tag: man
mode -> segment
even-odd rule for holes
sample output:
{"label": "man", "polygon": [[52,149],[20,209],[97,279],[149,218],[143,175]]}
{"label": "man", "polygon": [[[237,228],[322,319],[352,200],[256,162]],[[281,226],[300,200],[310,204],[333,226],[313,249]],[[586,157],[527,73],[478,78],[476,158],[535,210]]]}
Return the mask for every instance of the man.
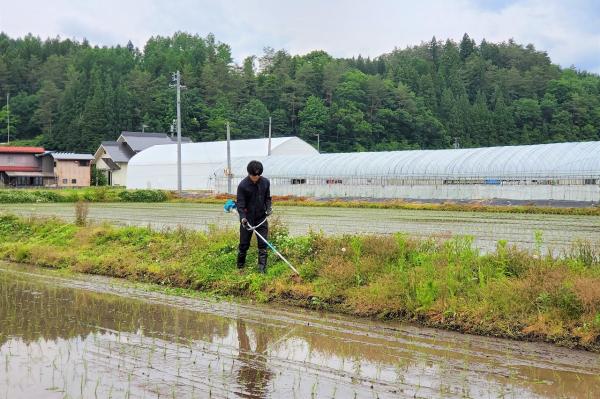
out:
{"label": "man", "polygon": [[[238,186],[237,193],[237,207],[239,214],[241,223],[240,228],[240,239],[237,263],[237,268],[241,269],[245,266],[246,255],[249,248],[252,235],[252,230],[248,230],[248,225],[257,226],[272,212],[272,204],[270,192],[270,184],[269,180],[261,176],[263,172],[263,165],[258,161],[253,160],[247,166],[248,176],[242,180]],[[261,273],[265,272],[267,264],[267,245],[264,241],[257,237],[258,255],[258,266]],[[266,221],[255,230],[268,241],[268,222]]]}

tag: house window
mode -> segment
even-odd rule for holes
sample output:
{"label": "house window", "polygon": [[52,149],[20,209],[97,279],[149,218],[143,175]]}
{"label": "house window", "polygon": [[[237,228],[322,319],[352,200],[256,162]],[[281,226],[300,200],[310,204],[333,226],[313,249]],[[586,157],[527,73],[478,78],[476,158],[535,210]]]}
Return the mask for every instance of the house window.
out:
{"label": "house window", "polygon": [[79,162],[79,166],[89,166],[90,162],[89,160],[80,160]]}
{"label": "house window", "polygon": [[291,179],[291,184],[306,184],[306,179],[303,179],[298,178],[294,179]]}
{"label": "house window", "polygon": [[64,178],[66,179],[62,179],[62,183],[64,184],[68,184],[68,179]]}
{"label": "house window", "polygon": [[53,163],[54,167],[58,166],[57,165],[57,163],[55,160]]}
{"label": "house window", "polygon": [[74,184],[78,183],[77,182],[77,180],[75,179],[71,179],[71,183]]}

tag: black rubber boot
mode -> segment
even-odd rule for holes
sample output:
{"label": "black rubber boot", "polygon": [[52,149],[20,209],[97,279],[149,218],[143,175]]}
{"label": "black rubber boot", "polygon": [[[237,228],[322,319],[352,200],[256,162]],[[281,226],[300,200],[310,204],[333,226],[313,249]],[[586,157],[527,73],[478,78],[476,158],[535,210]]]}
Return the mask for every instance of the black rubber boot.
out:
{"label": "black rubber boot", "polygon": [[258,252],[258,268],[260,273],[265,273],[267,265],[267,260],[268,254],[267,249],[259,249]]}
{"label": "black rubber boot", "polygon": [[240,251],[238,252],[237,261],[237,268],[239,269],[243,269],[245,264],[246,258],[246,252],[242,252]]}

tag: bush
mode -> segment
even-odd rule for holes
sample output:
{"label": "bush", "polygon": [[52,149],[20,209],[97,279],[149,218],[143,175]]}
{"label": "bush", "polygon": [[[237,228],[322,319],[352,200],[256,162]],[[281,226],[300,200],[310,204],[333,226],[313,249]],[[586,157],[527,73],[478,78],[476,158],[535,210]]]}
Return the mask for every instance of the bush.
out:
{"label": "bush", "polygon": [[166,192],[158,190],[130,190],[126,191],[121,191],[118,195],[121,200],[125,202],[163,202],[167,200],[168,196]]}
{"label": "bush", "polygon": [[563,286],[557,292],[550,296],[554,306],[556,306],[563,314],[566,318],[575,319],[579,318],[583,314],[584,310],[583,305],[581,301],[577,296],[575,292],[569,287]]}
{"label": "bush", "polygon": [[31,231],[31,227],[21,218],[14,215],[0,215],[0,238],[10,238],[14,239],[19,237],[22,234],[28,235]]}
{"label": "bush", "polygon": [[84,189],[37,190],[32,190],[10,189],[0,190],[0,203],[64,203],[77,202],[83,200],[90,202],[163,202],[169,199],[169,195],[167,192],[158,190],[136,190],[110,189],[106,187],[92,187]]}
{"label": "bush", "polygon": [[0,190],[0,203],[40,203],[61,202],[61,197],[58,193],[50,191],[38,191],[16,190]]}

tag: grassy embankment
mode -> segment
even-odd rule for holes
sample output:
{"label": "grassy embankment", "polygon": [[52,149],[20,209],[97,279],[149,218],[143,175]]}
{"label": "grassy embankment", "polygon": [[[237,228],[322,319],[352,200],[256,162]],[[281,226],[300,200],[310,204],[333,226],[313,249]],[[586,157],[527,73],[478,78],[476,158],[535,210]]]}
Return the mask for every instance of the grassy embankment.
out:
{"label": "grassy embankment", "polygon": [[[85,201],[92,202],[167,202],[213,204],[223,204],[226,199],[234,197],[225,195],[178,197],[174,192],[158,190],[127,190],[122,188],[102,187],[91,187],[87,188],[51,190],[37,189],[0,189],[0,203],[52,203]],[[392,209],[442,211],[457,211],[503,213],[519,213],[544,214],[594,216],[600,216],[600,206],[580,207],[559,207],[528,205],[487,205],[475,203],[442,203],[438,204],[428,203],[408,202],[400,200],[370,201],[353,200],[347,201],[342,199],[318,200],[301,197],[285,196],[274,196],[274,202],[279,206],[329,207],[352,208]]]}
{"label": "grassy embankment", "polygon": [[332,237],[315,234],[299,237],[289,237],[284,227],[276,225],[272,228],[272,240],[301,272],[303,282],[294,282],[287,266],[271,257],[271,264],[266,275],[256,274],[256,249],[250,251],[248,270],[240,275],[235,266],[237,235],[235,231],[214,229],[207,233],[179,229],[161,232],[139,227],[116,227],[106,224],[81,227],[55,219],[27,219],[6,215],[0,217],[0,259],[54,268],[126,278],[131,280],[192,289],[218,295],[241,297],[261,301],[280,301],[301,306],[326,309],[361,316],[411,320],[422,324],[479,334],[546,341],[600,351],[600,247],[581,242],[574,245],[572,251],[559,260],[536,251],[524,252],[499,241],[496,252],[483,255],[472,247],[472,240],[467,237],[417,239],[401,234],[389,236],[346,236]]}

